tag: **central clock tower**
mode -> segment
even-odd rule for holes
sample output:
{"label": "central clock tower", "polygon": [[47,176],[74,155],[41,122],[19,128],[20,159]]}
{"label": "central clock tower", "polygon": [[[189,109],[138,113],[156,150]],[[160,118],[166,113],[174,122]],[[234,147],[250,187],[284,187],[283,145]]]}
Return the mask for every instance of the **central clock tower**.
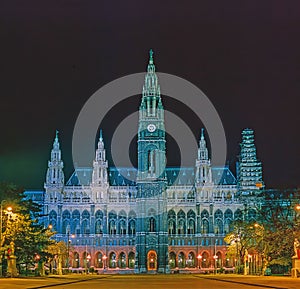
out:
{"label": "central clock tower", "polygon": [[165,170],[166,162],[166,148],[164,118],[164,111],[161,99],[160,90],[153,60],[153,51],[150,49],[150,56],[144,83],[141,102],[139,110],[138,147],[138,163],[137,186],[138,190],[137,199],[137,230],[135,271],[139,273],[154,271],[161,273],[168,273],[168,246],[167,213],[166,178]]}

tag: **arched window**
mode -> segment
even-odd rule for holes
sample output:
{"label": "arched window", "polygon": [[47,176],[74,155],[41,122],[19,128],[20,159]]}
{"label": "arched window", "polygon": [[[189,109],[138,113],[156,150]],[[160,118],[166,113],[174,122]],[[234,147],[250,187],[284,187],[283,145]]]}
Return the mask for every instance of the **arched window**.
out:
{"label": "arched window", "polygon": [[254,222],[256,219],[256,211],[253,209],[249,209],[248,214],[248,220]]}
{"label": "arched window", "polygon": [[129,235],[135,235],[136,233],[136,226],[135,222],[136,224],[135,219],[134,221],[133,219],[129,221],[128,227],[129,227],[128,231]]}
{"label": "arched window", "polygon": [[209,218],[209,214],[207,210],[203,210],[201,213],[201,218],[204,219],[204,218],[208,219]]}
{"label": "arched window", "polygon": [[102,221],[101,219],[97,219],[95,223],[95,234],[102,234],[103,232],[103,228]]}
{"label": "arched window", "polygon": [[184,212],[182,211],[184,210],[180,210],[177,215],[177,226],[178,234],[185,234],[185,230],[186,216]]}
{"label": "arched window", "polygon": [[119,233],[122,235],[126,235],[126,223],[125,219],[121,219],[119,222]]}
{"label": "arched window", "polygon": [[115,220],[110,220],[109,223],[109,234],[114,235],[116,234],[116,224]]}
{"label": "arched window", "polygon": [[171,235],[176,234],[176,231],[175,220],[172,220],[172,219],[168,221],[168,234]]}
{"label": "arched window", "polygon": [[207,219],[203,219],[202,222],[202,233],[204,234],[208,234],[209,232],[209,223]]}
{"label": "arched window", "polygon": [[71,216],[70,212],[67,210],[65,210],[62,215],[62,234],[67,234],[67,228],[69,228],[70,224],[70,220]]}
{"label": "arched window", "polygon": [[149,232],[156,232],[156,221],[154,217],[150,217],[149,220]]}
{"label": "arched window", "polygon": [[72,220],[71,233],[74,234],[80,234],[80,214],[78,210],[74,210],[72,213]]}
{"label": "arched window", "polygon": [[82,214],[82,234],[90,234],[90,213],[86,210],[84,210]]}
{"label": "arched window", "polygon": [[187,233],[190,234],[194,234],[195,232],[195,221],[196,215],[194,211],[193,210],[189,210],[188,215],[187,213],[188,223],[188,229]]}
{"label": "arched window", "polygon": [[184,235],[185,233],[185,221],[184,219],[180,219],[178,222],[178,234],[180,235]]}
{"label": "arched window", "polygon": [[234,214],[234,219],[236,220],[240,220],[241,222],[243,218],[243,214],[241,210],[239,209],[237,209]]}
{"label": "arched window", "polygon": [[56,228],[57,222],[57,213],[53,210],[52,210],[49,215],[49,224],[51,224],[52,225],[52,229],[53,231],[57,231],[57,226]]}
{"label": "arched window", "polygon": [[195,223],[194,219],[189,219],[188,224],[188,232],[186,233],[190,234],[194,234],[195,232]]}

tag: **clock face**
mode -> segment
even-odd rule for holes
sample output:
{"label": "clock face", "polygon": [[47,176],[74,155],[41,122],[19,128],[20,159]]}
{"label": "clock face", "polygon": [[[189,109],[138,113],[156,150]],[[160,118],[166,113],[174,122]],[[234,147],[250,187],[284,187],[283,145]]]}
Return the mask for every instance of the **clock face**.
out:
{"label": "clock face", "polygon": [[154,124],[150,124],[147,126],[147,130],[150,132],[154,132],[156,130],[156,126]]}

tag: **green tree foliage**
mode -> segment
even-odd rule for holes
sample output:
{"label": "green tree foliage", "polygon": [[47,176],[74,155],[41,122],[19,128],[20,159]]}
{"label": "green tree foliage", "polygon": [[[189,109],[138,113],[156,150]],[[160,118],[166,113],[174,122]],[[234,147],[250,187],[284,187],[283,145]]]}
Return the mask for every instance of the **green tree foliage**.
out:
{"label": "green tree foliage", "polygon": [[295,238],[300,239],[300,212],[297,212],[296,207],[298,200],[280,195],[280,197],[271,198],[267,195],[257,204],[261,204],[256,208],[256,220],[247,221],[247,212],[244,211],[244,221],[235,221],[233,224],[233,229],[229,232],[225,238],[228,248],[227,256],[230,258],[236,257],[239,264],[243,264],[243,260],[247,257],[248,252],[253,252],[261,258],[263,264],[262,271],[264,273],[268,266],[277,265],[286,267],[291,266],[291,258],[294,254],[293,242]]}
{"label": "green tree foliage", "polygon": [[[1,183],[0,186],[0,200],[3,206],[2,231],[1,249],[2,253],[7,252],[7,249],[11,247],[11,242],[14,242],[14,254],[17,258],[17,264],[27,264],[25,265],[33,264],[38,261],[36,260],[45,261],[52,255],[47,249],[54,241],[49,238],[54,234],[47,228],[44,228],[42,224],[38,223],[38,220],[41,215],[41,209],[39,205],[30,200],[26,199],[23,190],[11,184]],[[9,211],[6,209],[9,205],[13,210]]]}
{"label": "green tree foliage", "polygon": [[279,199],[266,200],[260,210],[259,209],[258,221],[262,229],[263,239],[265,255],[270,265],[275,264],[287,266],[291,264],[291,258],[294,254],[293,244],[295,238],[300,237],[299,233],[299,214],[295,210],[296,200],[283,198],[277,198]]}

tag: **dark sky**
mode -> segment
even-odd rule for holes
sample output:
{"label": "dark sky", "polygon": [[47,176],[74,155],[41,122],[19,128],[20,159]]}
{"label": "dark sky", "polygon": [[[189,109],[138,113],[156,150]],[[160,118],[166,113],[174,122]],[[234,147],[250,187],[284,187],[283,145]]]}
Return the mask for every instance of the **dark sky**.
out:
{"label": "dark sky", "polygon": [[218,111],[224,126],[228,143],[228,160],[233,167],[239,150],[240,132],[245,127],[254,128],[258,155],[263,164],[264,178],[267,187],[284,187],[289,188],[300,186],[300,115],[299,111],[300,73],[300,1],[247,1],[173,1],[105,1],[71,0],[17,1],[2,1],[0,12],[0,30],[1,42],[0,81],[1,104],[0,181],[11,181],[27,188],[42,189],[48,161],[56,129],[60,130],[60,137],[67,179],[72,171],[71,144],[74,124],[81,108],[93,93],[103,85],[119,77],[133,73],[145,71],[148,58],[148,50],[153,47],[157,70],[183,77],[198,86],[210,99]]}

